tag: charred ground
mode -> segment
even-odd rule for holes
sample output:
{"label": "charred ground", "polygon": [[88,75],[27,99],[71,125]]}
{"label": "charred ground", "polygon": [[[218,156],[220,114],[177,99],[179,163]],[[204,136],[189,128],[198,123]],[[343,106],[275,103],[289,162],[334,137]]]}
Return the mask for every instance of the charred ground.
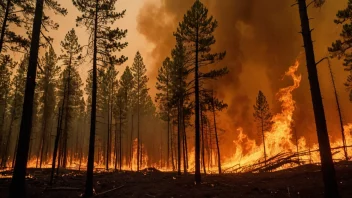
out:
{"label": "charred ground", "polygon": [[[207,175],[203,177],[202,185],[196,186],[194,183],[194,175],[190,174],[178,176],[176,172],[161,172],[155,169],[145,169],[139,172],[132,172],[128,171],[118,172],[106,172],[96,173],[94,179],[95,193],[95,197],[208,197],[212,198],[219,197],[284,197],[323,197],[323,185],[319,166],[313,165],[305,165],[290,169],[267,173],[251,173],[235,174],[231,173],[219,175]],[[27,187],[28,197],[43,198],[62,198],[79,197],[84,190],[85,173],[80,171],[62,170],[60,176],[56,178],[52,188],[48,185],[50,177],[50,169],[28,169]],[[336,165],[337,179],[342,197],[349,197],[352,193],[352,163],[341,162]],[[7,197],[10,178],[0,178],[0,197]],[[2,172],[1,176],[11,175],[11,171],[6,172]]]}

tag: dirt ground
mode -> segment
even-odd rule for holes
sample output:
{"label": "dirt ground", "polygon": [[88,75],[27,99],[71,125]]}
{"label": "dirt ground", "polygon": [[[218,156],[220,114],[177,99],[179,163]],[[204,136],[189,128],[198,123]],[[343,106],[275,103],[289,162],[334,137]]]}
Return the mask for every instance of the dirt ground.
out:
{"label": "dirt ground", "polygon": [[[142,197],[149,198],[160,197],[171,198],[182,197],[189,198],[193,197],[216,198],[224,198],[241,197],[256,198],[277,197],[282,198],[289,197],[316,198],[323,197],[323,188],[320,167],[312,165],[306,165],[295,168],[271,173],[261,173],[255,174],[251,173],[239,174],[203,175],[202,180],[202,184],[197,186],[194,183],[194,175],[190,174],[179,176],[175,173],[166,173],[157,171],[123,172],[96,173],[94,179],[96,197],[103,197],[107,198],[120,197]],[[48,186],[50,171],[49,169],[31,169],[27,172],[33,177],[27,179],[27,191],[28,197],[35,198],[67,198],[80,197],[84,189],[85,173],[76,171],[67,170],[63,170],[61,175],[55,179],[55,184],[51,187]],[[348,198],[352,197],[352,164],[341,163],[336,166],[337,174],[337,178],[341,194],[343,198]],[[10,180],[9,178],[0,178],[0,197],[8,197],[8,191]],[[10,172],[3,172],[1,176],[10,175]]]}

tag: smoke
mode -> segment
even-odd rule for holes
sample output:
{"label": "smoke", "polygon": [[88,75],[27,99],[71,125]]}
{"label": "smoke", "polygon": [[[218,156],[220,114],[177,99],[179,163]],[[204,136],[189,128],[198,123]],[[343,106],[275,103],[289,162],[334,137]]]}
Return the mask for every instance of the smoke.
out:
{"label": "smoke", "polygon": [[[215,83],[217,96],[229,104],[229,109],[220,116],[220,127],[229,132],[225,139],[231,139],[236,133],[237,127],[243,127],[246,134],[251,138],[259,139],[253,120],[253,105],[258,91],[262,90],[267,97],[274,112],[278,112],[280,105],[276,100],[275,93],[281,88],[291,84],[290,80],[282,80],[285,70],[299,58],[301,65],[299,71],[302,75],[302,86],[292,94],[297,102],[297,110],[295,114],[296,128],[299,136],[307,136],[311,139],[316,139],[313,114],[308,79],[303,52],[298,11],[297,6],[291,6],[296,1],[273,0],[269,1],[257,0],[224,0],[218,1],[210,0],[201,1],[208,7],[209,13],[220,23],[214,35],[217,41],[213,48],[213,52],[227,51],[227,58],[215,67],[227,66],[231,73]],[[176,42],[172,34],[176,29],[184,14],[190,8],[194,1],[186,0],[160,0],[159,3],[146,2],[140,11],[138,19],[138,30],[154,47],[149,55],[152,59],[153,65],[150,71],[150,87],[155,87],[155,77],[162,62],[168,55]],[[312,26],[316,29],[312,36],[316,39],[315,45],[317,60],[327,55],[327,48],[338,36],[339,31],[333,21],[336,12],[345,6],[346,0],[328,1],[321,9],[310,8],[310,16],[316,18],[312,22]],[[319,69],[319,75],[326,108],[329,131],[338,131],[337,116],[330,79],[326,64],[320,64]],[[334,70],[341,101],[344,109],[349,107],[348,97],[343,85],[346,76],[339,61],[333,61]],[[345,117],[346,122],[350,118]]]}

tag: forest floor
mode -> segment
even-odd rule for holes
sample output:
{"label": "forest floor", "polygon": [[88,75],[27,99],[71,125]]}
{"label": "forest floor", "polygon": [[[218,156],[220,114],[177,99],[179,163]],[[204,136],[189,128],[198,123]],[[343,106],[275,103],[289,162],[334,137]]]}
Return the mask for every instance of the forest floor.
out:
{"label": "forest floor", "polygon": [[[241,197],[256,198],[277,197],[281,198],[290,197],[318,198],[323,197],[323,189],[322,178],[319,166],[311,165],[305,165],[294,168],[270,173],[247,173],[239,174],[203,175],[201,185],[194,185],[194,175],[190,174],[179,176],[175,172],[168,173],[164,172],[145,170],[138,172],[109,172],[95,173],[94,177],[95,197],[120,197],[141,197],[149,198],[160,197],[171,198],[182,197],[189,198],[193,197],[216,198],[225,197],[223,198]],[[69,198],[80,197],[84,189],[85,173],[77,171],[65,170],[60,171],[63,174],[56,178],[52,187],[48,186],[50,171],[49,169],[28,169],[29,178],[27,180],[27,191],[28,197],[35,198]],[[337,179],[342,197],[347,198],[352,196],[352,163],[344,163],[336,164]],[[12,172],[0,172],[0,197],[8,198],[8,190],[10,182],[10,178],[1,178],[2,177],[10,176]]]}

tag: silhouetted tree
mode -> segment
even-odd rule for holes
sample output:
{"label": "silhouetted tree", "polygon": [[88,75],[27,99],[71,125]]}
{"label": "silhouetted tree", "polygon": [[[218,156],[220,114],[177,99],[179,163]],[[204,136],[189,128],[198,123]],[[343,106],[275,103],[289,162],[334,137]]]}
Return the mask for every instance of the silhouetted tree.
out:
{"label": "silhouetted tree", "polygon": [[67,12],[66,9],[61,8],[57,1],[53,0],[36,0],[36,4],[31,40],[31,44],[28,69],[27,73],[26,86],[23,107],[19,139],[13,176],[10,187],[10,197],[13,198],[25,197],[25,178],[31,134],[32,127],[33,105],[35,88],[35,84],[38,60],[38,56],[40,40],[41,27],[44,25],[56,28],[59,26],[53,26],[53,22],[48,24],[42,24],[43,15],[46,20],[48,20],[51,18],[44,14],[44,2],[47,7],[52,10],[65,16]]}
{"label": "silhouetted tree", "polygon": [[200,103],[199,98],[199,80],[202,75],[199,70],[200,66],[204,66],[215,62],[221,60],[225,57],[225,52],[217,54],[210,53],[211,49],[211,45],[215,44],[215,39],[213,33],[218,25],[216,20],[213,19],[213,17],[208,17],[208,9],[198,0],[196,0],[191,8],[185,15],[183,21],[179,25],[175,34],[178,38],[179,37],[192,53],[194,62],[194,76],[195,114],[195,180],[198,185],[201,181],[200,168],[200,117],[199,113],[200,111],[199,107]]}
{"label": "silhouetted tree", "polygon": [[270,111],[269,105],[267,101],[265,96],[262,91],[259,91],[258,95],[256,99],[256,104],[252,107],[254,107],[254,111],[253,115],[255,120],[258,124],[260,129],[260,134],[261,134],[264,152],[264,158],[265,166],[267,161],[267,156],[265,142],[265,132],[269,131],[272,125],[272,115]]}
{"label": "silhouetted tree", "polygon": [[140,128],[140,124],[141,108],[143,108],[147,98],[149,88],[148,90],[147,86],[148,78],[146,75],[146,67],[144,64],[143,59],[140,53],[138,51],[134,59],[134,62],[131,68],[131,72],[133,77],[134,82],[133,85],[133,93],[135,97],[134,100],[134,107],[137,112],[137,138],[138,142],[137,147],[137,170],[138,172],[141,164],[141,145]]}
{"label": "silhouetted tree", "polygon": [[162,67],[159,68],[158,73],[156,87],[159,92],[156,95],[156,102],[159,103],[159,110],[160,118],[165,121],[167,122],[167,167],[169,167],[169,163],[170,157],[169,158],[170,150],[170,116],[171,100],[170,102],[171,94],[171,90],[170,92],[171,86],[171,69],[172,63],[169,57],[167,57],[164,61]]}
{"label": "silhouetted tree", "polygon": [[10,0],[5,0],[0,3],[0,10],[3,14],[0,33],[0,54],[7,49],[14,50],[12,51],[17,51],[21,48],[27,48],[29,45],[29,40],[21,35],[16,33],[17,32],[11,31],[8,27],[11,25],[15,25],[18,27],[22,27],[24,22],[25,24],[31,20],[27,16],[33,11],[30,5],[30,1]]}
{"label": "silhouetted tree", "polygon": [[[309,79],[311,94],[316,126],[318,138],[320,155],[321,159],[323,179],[325,188],[325,197],[339,197],[339,194],[336,180],[334,164],[333,163],[330,144],[327,128],[324,109],[322,100],[320,87],[319,83],[314,51],[308,14],[306,0],[297,0],[298,5],[302,31],[301,31],[303,39],[306,56],[307,68]],[[316,6],[321,6],[325,0],[314,0]]]}
{"label": "silhouetted tree", "polygon": [[107,24],[112,24],[124,16],[125,10],[121,12],[116,12],[115,3],[116,5],[117,0],[73,0],[73,3],[81,13],[83,14],[76,19],[78,25],[84,26],[89,31],[90,37],[88,48],[93,58],[92,81],[91,124],[90,131],[89,151],[87,169],[87,176],[85,194],[88,197],[93,195],[93,180],[94,158],[95,137],[96,123],[97,83],[97,70],[98,62],[102,63],[106,61],[106,57],[110,57],[110,61],[114,64],[123,64],[127,59],[124,55],[118,58],[114,55],[112,53],[119,51],[126,47],[128,43],[121,43],[120,40],[126,36],[127,30],[122,30],[118,28],[113,29]]}
{"label": "silhouetted tree", "polygon": [[[12,59],[8,56],[4,56],[0,55],[0,146],[1,166],[5,168],[8,157],[8,149],[10,145],[12,130],[10,129],[6,137],[4,138],[5,134],[5,121],[8,114],[9,109],[12,109],[9,101],[11,93],[11,76],[12,74],[11,69],[15,68],[16,63],[14,63]],[[6,141],[2,141],[6,138]]]}
{"label": "silhouetted tree", "polygon": [[59,71],[59,67],[57,64],[58,60],[53,48],[50,47],[40,62],[42,66],[43,71],[39,72],[38,79],[39,77],[38,85],[38,89],[41,95],[39,99],[41,104],[40,108],[41,120],[40,141],[37,156],[37,164],[40,159],[40,168],[42,167],[43,159],[43,154],[46,160],[47,152],[47,145],[50,141],[50,127],[52,124],[51,122],[54,115],[54,111],[56,104],[56,100],[55,91],[57,78]]}

